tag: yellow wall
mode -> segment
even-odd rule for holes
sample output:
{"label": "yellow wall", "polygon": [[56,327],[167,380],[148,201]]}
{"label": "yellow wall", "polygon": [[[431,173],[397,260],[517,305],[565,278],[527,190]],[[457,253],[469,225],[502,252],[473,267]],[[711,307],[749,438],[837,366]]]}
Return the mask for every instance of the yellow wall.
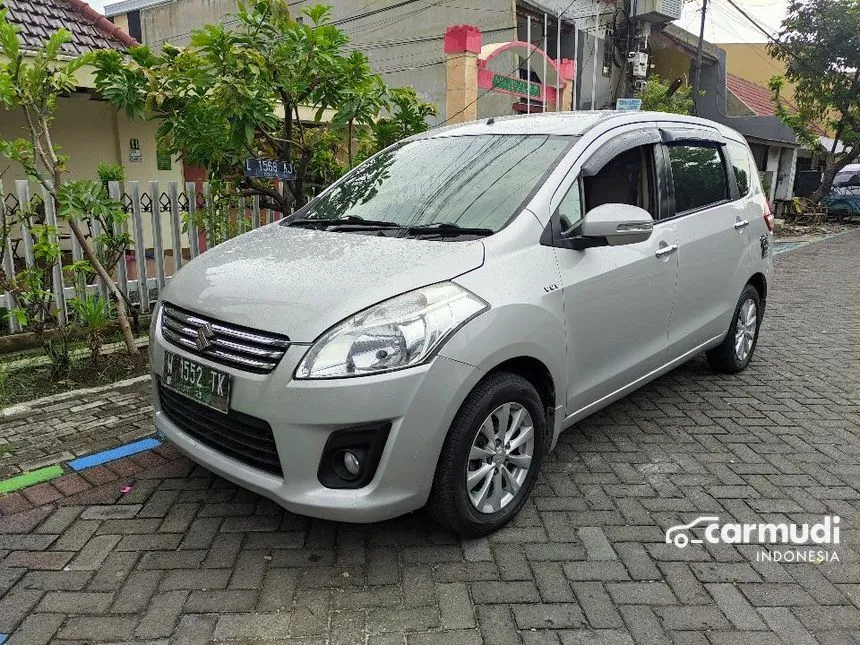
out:
{"label": "yellow wall", "polygon": [[[157,122],[131,121],[106,102],[92,99],[89,94],[79,93],[67,98],[59,98],[52,131],[54,142],[62,154],[68,155],[69,177],[75,179],[97,179],[97,167],[99,163],[121,163],[125,170],[126,181],[141,181],[141,193],[149,190],[148,181],[159,181],[159,192],[166,192],[170,181],[179,181],[179,190],[183,188],[182,163],[172,159],[171,171],[157,171],[155,134]],[[28,138],[23,114],[20,110],[10,111],[0,109],[0,135],[3,139]],[[23,169],[19,164],[0,158],[4,194],[15,192],[15,180],[26,178]],[[169,212],[161,214],[164,246],[171,247]],[[149,214],[144,214],[144,235],[146,248],[151,248],[153,244],[152,225]],[[129,161],[130,138],[138,139],[142,156],[139,162]],[[32,181],[30,188],[32,193],[41,193],[40,188]]]}
{"label": "yellow wall", "polygon": [[688,56],[675,47],[663,43],[655,39],[651,42],[652,50],[652,55],[650,63],[654,66],[652,70],[664,80],[670,83],[677,78],[682,77],[689,83],[691,82],[690,75],[691,60]]}
{"label": "yellow wall", "polygon": [[[785,67],[783,63],[769,56],[764,43],[729,43],[717,45],[727,52],[727,72],[763,87],[768,87],[768,83],[771,77],[785,75]],[[783,96],[788,102],[793,102],[794,90],[794,84],[785,81],[783,87]]]}

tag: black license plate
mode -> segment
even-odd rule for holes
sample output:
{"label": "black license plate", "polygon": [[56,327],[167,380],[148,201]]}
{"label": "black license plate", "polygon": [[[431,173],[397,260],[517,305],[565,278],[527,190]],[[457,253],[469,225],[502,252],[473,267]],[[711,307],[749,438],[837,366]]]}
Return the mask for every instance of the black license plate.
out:
{"label": "black license plate", "polygon": [[164,367],[162,381],[166,387],[193,400],[226,414],[229,408],[231,378],[229,374],[216,370],[181,356],[166,351],[164,357]]}

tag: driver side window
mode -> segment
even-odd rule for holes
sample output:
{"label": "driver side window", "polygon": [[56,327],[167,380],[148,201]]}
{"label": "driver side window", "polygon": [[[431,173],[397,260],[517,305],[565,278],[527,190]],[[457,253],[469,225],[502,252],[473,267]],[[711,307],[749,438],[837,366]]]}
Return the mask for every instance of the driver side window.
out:
{"label": "driver side window", "polygon": [[609,203],[622,203],[640,207],[649,212],[656,221],[658,214],[653,168],[653,146],[649,145],[633,148],[619,154],[604,165],[594,176],[584,177],[583,181],[586,212],[598,206]]}

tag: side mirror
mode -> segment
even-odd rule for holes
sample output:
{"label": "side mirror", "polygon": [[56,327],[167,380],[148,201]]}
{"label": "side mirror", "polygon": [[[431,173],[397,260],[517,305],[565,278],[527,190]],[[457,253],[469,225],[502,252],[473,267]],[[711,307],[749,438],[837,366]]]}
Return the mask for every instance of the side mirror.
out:
{"label": "side mirror", "polygon": [[653,219],[650,214],[642,208],[628,204],[614,203],[608,203],[596,207],[586,213],[578,227],[579,231],[579,239],[582,240],[581,248],[608,245],[613,246],[637,243],[647,240],[651,235],[653,228]]}

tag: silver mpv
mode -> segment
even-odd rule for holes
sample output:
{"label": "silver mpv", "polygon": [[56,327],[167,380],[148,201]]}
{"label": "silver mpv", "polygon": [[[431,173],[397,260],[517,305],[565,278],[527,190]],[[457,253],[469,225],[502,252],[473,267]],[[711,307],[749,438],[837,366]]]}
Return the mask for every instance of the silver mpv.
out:
{"label": "silver mpv", "polygon": [[704,119],[660,113],[587,112],[490,119],[431,131],[397,144],[367,160],[293,215],[222,244],[189,263],[170,280],[154,316],[150,345],[157,428],[195,462],[298,513],[339,521],[375,522],[427,506],[433,517],[462,535],[478,536],[500,528],[519,511],[534,484],[543,459],[563,429],[702,352],[719,372],[740,372],[751,361],[764,311],[771,263],[772,218],[748,147],[739,133]]}

